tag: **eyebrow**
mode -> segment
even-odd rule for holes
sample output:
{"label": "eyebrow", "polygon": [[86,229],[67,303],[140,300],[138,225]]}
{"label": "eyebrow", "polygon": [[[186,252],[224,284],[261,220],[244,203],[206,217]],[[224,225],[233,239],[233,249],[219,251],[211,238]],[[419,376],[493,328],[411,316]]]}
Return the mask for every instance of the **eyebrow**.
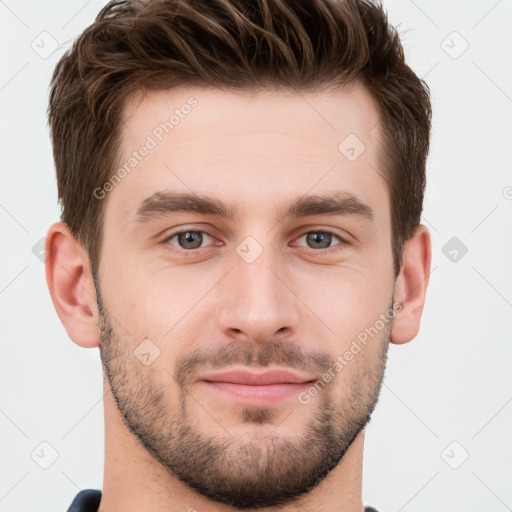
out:
{"label": "eyebrow", "polygon": [[[137,211],[135,220],[139,222],[144,223],[156,218],[179,212],[218,216],[222,218],[234,218],[237,214],[237,208],[235,204],[226,204],[215,198],[188,193],[166,192],[157,192],[143,200]],[[373,222],[375,218],[373,211],[368,205],[350,193],[344,192],[336,192],[325,195],[308,195],[302,196],[285,204],[281,217],[299,218],[317,215],[356,216]]]}

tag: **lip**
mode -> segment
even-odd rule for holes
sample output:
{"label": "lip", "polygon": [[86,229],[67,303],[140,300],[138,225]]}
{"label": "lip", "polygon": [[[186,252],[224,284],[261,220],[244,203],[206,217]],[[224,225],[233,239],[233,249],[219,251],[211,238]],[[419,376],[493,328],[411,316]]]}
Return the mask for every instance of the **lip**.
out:
{"label": "lip", "polygon": [[258,374],[244,370],[233,370],[204,376],[197,381],[214,393],[240,405],[258,407],[269,407],[296,396],[302,391],[309,387],[315,379],[308,376],[301,375],[285,370],[273,370]]}
{"label": "lip", "polygon": [[310,376],[303,376],[288,370],[273,370],[262,373],[256,373],[241,369],[238,369],[202,376],[198,380],[214,382],[223,382],[253,386],[260,386],[278,384],[300,384],[315,380]]}

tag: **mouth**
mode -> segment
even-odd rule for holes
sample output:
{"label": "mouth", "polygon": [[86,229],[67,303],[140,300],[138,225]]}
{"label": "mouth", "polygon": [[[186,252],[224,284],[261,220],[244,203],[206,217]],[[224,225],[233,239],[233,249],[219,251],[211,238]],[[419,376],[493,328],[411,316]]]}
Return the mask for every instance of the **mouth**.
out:
{"label": "mouth", "polygon": [[269,407],[296,396],[317,380],[309,375],[303,375],[285,370],[274,370],[261,373],[256,373],[243,369],[239,369],[202,376],[196,381],[212,392],[219,396],[241,405],[259,407]]}

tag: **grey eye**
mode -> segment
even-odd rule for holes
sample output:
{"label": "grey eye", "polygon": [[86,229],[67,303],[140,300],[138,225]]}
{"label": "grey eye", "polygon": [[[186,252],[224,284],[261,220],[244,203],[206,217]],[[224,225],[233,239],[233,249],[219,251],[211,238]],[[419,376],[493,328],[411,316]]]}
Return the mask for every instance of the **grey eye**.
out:
{"label": "grey eye", "polygon": [[178,239],[178,242],[182,248],[189,249],[195,249],[201,246],[203,240],[202,233],[196,232],[192,232],[186,231],[188,232],[181,233],[177,235]]}
{"label": "grey eye", "polygon": [[[168,238],[168,242],[172,244],[177,246],[182,249],[193,250],[201,247],[206,238],[212,238],[208,234],[202,231],[196,231],[190,230],[177,233]],[[175,239],[177,239],[177,244],[171,242]]]}
{"label": "grey eye", "polygon": [[320,231],[316,231],[312,232],[306,233],[301,237],[306,237],[306,242],[308,247],[316,249],[322,249],[329,248],[333,242],[333,238],[339,238],[331,233]]}

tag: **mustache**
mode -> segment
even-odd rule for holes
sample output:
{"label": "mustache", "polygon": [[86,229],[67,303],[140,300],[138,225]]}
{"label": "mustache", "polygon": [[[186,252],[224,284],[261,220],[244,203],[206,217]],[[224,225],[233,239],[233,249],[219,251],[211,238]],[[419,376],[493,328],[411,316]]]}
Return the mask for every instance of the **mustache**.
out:
{"label": "mustache", "polygon": [[292,342],[284,342],[280,340],[272,340],[265,344],[237,341],[233,341],[226,345],[204,349],[198,349],[179,359],[177,363],[174,378],[180,387],[186,389],[199,369],[206,367],[210,369],[221,369],[236,365],[266,367],[274,365],[291,369],[304,370],[314,373],[323,373],[333,366],[335,359],[326,353],[318,351],[306,351],[299,345]]}

